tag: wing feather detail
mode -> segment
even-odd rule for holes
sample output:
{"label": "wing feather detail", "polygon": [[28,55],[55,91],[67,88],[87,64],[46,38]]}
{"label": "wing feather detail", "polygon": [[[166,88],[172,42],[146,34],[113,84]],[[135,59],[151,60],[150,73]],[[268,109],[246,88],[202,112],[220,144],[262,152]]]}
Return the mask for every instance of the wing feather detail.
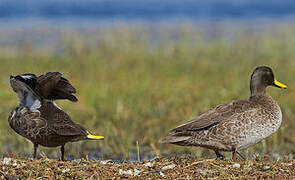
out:
{"label": "wing feather detail", "polygon": [[207,130],[217,125],[221,122],[230,120],[232,116],[235,116],[240,115],[249,111],[250,111],[256,107],[257,109],[257,104],[252,103],[251,101],[243,100],[237,100],[239,101],[234,101],[224,104],[219,105],[202,114],[179,126],[171,130],[171,132],[193,131],[196,131]]}
{"label": "wing feather detail", "polygon": [[38,77],[37,82],[37,90],[42,97],[49,100],[66,99],[75,102],[79,100],[72,94],[76,93],[76,90],[66,78],[62,77],[62,74],[59,72],[48,72]]}

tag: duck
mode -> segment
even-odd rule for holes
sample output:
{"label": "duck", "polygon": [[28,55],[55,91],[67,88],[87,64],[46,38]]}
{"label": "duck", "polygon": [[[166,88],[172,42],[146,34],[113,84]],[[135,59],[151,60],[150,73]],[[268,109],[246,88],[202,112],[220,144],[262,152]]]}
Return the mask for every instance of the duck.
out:
{"label": "duck", "polygon": [[37,158],[37,150],[39,145],[47,147],[56,147],[60,146],[61,156],[61,160],[64,161],[65,148],[65,144],[69,142],[74,142],[82,140],[99,140],[104,139],[104,137],[95,135],[91,133],[82,126],[72,121],[71,117],[64,111],[60,107],[56,105],[55,100],[68,100],[74,102],[79,101],[74,94],[76,90],[66,78],[64,78],[60,72],[47,72],[38,77],[34,74],[30,73],[22,74],[14,76],[10,76],[10,85],[14,92],[17,93],[19,100],[19,105],[13,109],[8,118],[9,125],[16,133],[26,138],[32,142],[34,146],[33,154],[33,158]]}
{"label": "duck", "polygon": [[170,131],[170,133],[162,139],[162,143],[166,143],[184,146],[194,146],[201,147],[213,150],[215,153],[217,158],[224,159],[225,157],[222,152],[232,152],[232,159],[237,161],[237,154],[240,155],[239,150],[245,149],[257,143],[275,133],[279,128],[282,122],[282,111],[276,101],[265,91],[268,86],[273,86],[279,88],[285,89],[288,87],[276,79],[271,68],[267,66],[259,66],[254,69],[250,79],[250,98],[247,100],[236,100],[223,104],[217,106],[195,117],[183,124],[178,126]]}

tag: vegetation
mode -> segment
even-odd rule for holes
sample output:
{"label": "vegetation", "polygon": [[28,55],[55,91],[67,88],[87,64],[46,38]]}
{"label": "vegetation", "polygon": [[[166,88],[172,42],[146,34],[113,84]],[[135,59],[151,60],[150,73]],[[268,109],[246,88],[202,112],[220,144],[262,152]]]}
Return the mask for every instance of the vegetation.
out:
{"label": "vegetation", "polygon": [[[295,96],[293,91],[295,86],[294,70],[295,66],[295,46],[294,27],[281,25],[259,30],[249,27],[233,25],[229,27],[217,26],[213,28],[203,28],[191,25],[157,27],[149,26],[131,26],[123,24],[104,28],[93,28],[89,30],[59,28],[37,27],[28,30],[19,30],[3,28],[0,33],[5,34],[11,39],[13,35],[19,35],[21,40],[7,45],[3,45],[3,38],[0,42],[0,76],[1,80],[0,85],[0,128],[0,152],[5,155],[10,154],[16,154],[21,156],[31,154],[33,145],[17,134],[9,127],[7,119],[10,112],[18,103],[17,95],[11,90],[8,76],[28,72],[39,74],[49,71],[60,71],[71,81],[78,91],[77,96],[80,100],[76,103],[58,101],[57,104],[70,114],[74,121],[81,124],[96,134],[105,136],[105,140],[100,142],[86,141],[68,144],[66,153],[69,157],[98,157],[103,159],[110,157],[121,160],[130,160],[137,159],[137,152],[140,152],[141,158],[146,159],[156,154],[186,153],[191,152],[194,156],[211,157],[211,153],[201,148],[187,147],[179,147],[172,145],[164,145],[159,142],[160,138],[166,135],[170,129],[216,105],[236,99],[247,99],[249,95],[249,82],[250,74],[257,65],[267,65],[273,68],[277,79],[288,85],[288,90],[268,88],[268,92],[277,100],[283,110],[283,122],[279,132],[243,153],[247,154],[266,153],[272,156],[276,152],[283,155],[291,155],[295,153],[295,120]],[[58,157],[59,149],[40,148],[48,157]]]}
{"label": "vegetation", "polygon": [[256,161],[258,160],[236,162],[208,159],[197,159],[189,157],[174,157],[172,158],[161,158],[150,161],[138,162],[119,163],[111,161],[96,161],[78,160],[70,162],[70,161],[65,162],[44,158],[37,160],[33,160],[8,158],[0,159],[0,175],[1,179],[35,179],[39,178],[54,179],[110,179],[169,179],[175,178],[180,179],[249,179],[293,179],[295,176],[295,162],[290,160],[282,162],[264,161]]}

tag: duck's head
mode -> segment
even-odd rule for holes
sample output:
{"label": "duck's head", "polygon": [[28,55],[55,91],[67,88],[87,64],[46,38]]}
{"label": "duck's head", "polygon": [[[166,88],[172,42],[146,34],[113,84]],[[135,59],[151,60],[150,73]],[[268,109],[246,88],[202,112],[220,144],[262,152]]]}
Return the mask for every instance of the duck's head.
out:
{"label": "duck's head", "polygon": [[39,99],[39,97],[35,90],[37,85],[37,76],[33,74],[23,74],[19,75],[13,76],[11,74],[10,79],[10,84],[14,92],[16,92],[18,95],[20,102],[21,105],[31,106],[34,101]]}
{"label": "duck's head", "polygon": [[251,76],[250,85],[251,95],[257,95],[263,93],[265,93],[265,90],[267,86],[274,86],[280,88],[286,89],[287,87],[286,85],[278,81],[277,81],[271,68],[270,68],[266,66],[260,66],[256,67]]}

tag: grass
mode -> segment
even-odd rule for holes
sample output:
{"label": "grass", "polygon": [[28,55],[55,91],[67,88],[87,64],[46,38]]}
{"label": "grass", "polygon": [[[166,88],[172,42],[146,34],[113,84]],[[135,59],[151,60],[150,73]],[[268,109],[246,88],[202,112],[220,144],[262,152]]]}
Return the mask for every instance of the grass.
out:
{"label": "grass", "polygon": [[[295,48],[295,26],[276,26],[259,31],[244,27],[234,29],[221,27],[217,27],[209,32],[202,28],[190,25],[161,27],[132,26],[122,25],[111,27],[94,29],[90,31],[82,31],[65,28],[61,30],[44,27],[30,29],[30,33],[37,36],[30,36],[25,33],[4,28],[6,31],[25,34],[22,40],[12,45],[0,46],[0,116],[2,120],[0,124],[0,153],[21,155],[30,154],[32,150],[32,144],[14,132],[8,125],[7,118],[10,112],[18,103],[16,94],[12,91],[9,85],[9,75],[29,72],[39,74],[49,71],[60,71],[71,81],[78,91],[77,96],[80,102],[76,103],[58,101],[57,104],[70,114],[74,121],[81,124],[96,134],[105,136],[105,140],[101,142],[85,141],[66,145],[66,155],[76,157],[97,156],[101,158],[114,157],[121,159],[129,159],[140,157],[137,153],[139,148],[144,159],[150,154],[165,154],[190,152],[197,156],[208,155],[208,151],[199,148],[181,147],[170,145],[163,145],[159,143],[160,138],[166,135],[170,129],[182,123],[216,105],[236,99],[247,99],[249,95],[249,77],[255,67],[259,65],[267,65],[272,67],[278,80],[288,85],[288,90],[268,88],[268,92],[277,100],[283,110],[283,121],[281,129],[265,141],[247,150],[245,154],[265,153],[294,154],[295,102],[294,88]],[[40,148],[49,156],[58,156],[59,149]],[[37,40],[42,37],[48,40],[54,39],[54,44],[47,43],[39,45]],[[54,34],[55,39],[50,36]]]}

